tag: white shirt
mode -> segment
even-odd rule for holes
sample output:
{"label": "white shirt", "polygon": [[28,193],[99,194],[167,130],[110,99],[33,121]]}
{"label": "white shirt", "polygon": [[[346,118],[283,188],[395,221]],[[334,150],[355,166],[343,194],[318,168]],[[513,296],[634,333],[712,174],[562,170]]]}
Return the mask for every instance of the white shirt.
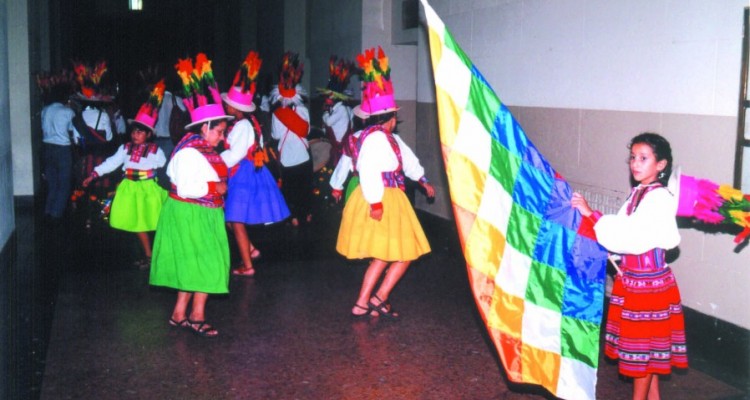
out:
{"label": "white shirt", "polygon": [[[109,116],[105,110],[87,106],[82,113],[82,118],[87,125],[95,130],[105,132],[106,141],[111,141],[113,134]],[[74,127],[75,138],[76,142],[81,135]]]}
{"label": "white shirt", "polygon": [[[352,159],[346,153],[342,153],[337,164],[332,173],[329,183],[332,188],[336,190],[343,190],[343,185],[348,177],[349,173],[353,171]],[[361,130],[351,134],[356,138],[360,138]]]}
{"label": "white shirt", "polygon": [[223,151],[220,155],[229,169],[233,167],[247,157],[248,150],[252,147],[255,142],[255,132],[251,122],[247,119],[242,119],[234,124],[226,140],[229,145],[229,149]]}
{"label": "white shirt", "polygon": [[120,110],[115,111],[115,125],[117,134],[122,135],[126,134],[127,128],[126,121],[122,114]]}
{"label": "white shirt", "polygon": [[161,167],[165,165],[167,160],[163,151],[158,147],[156,153],[143,154],[138,162],[134,162],[130,160],[131,156],[127,152],[125,145],[121,145],[115,154],[103,161],[101,164],[94,168],[94,171],[101,176],[113,171],[122,165],[122,170],[130,169],[143,170],[153,170]]}
{"label": "white shirt", "polygon": [[171,114],[173,109],[173,97],[177,105],[180,110],[187,111],[180,97],[175,95],[168,91],[165,91],[162,103],[158,113],[158,117],[154,129],[155,136],[162,138],[170,138],[170,131],[169,127]]}
{"label": "white shirt", "polygon": [[[272,114],[272,129],[271,133],[273,138],[279,140],[278,148],[280,156],[280,161],[283,166],[290,167],[301,164],[309,160],[308,145],[307,139],[300,137],[290,130],[277,118],[275,114]],[[297,105],[294,111],[303,119],[309,123],[309,110],[303,105]]]}
{"label": "white shirt", "polygon": [[[385,189],[382,178],[382,173],[396,170],[398,166],[398,160],[385,134],[379,130],[370,134],[362,144],[356,166],[359,173],[360,181],[364,198],[369,204],[380,203]],[[415,154],[398,136],[393,135],[401,151],[403,172],[405,176],[413,180],[417,181],[424,176],[424,170]]]}
{"label": "white shirt", "polygon": [[70,108],[60,103],[56,102],[44,107],[41,114],[43,137],[43,142],[55,145],[70,146],[70,131],[74,130],[72,124],[72,120],[74,116],[74,111]]}
{"label": "white shirt", "polygon": [[680,237],[676,221],[677,204],[674,200],[673,195],[665,188],[658,188],[652,190],[645,195],[634,212],[630,215],[626,215],[628,200],[622,207],[616,215],[603,215],[594,226],[598,242],[610,252],[620,254],[640,254],[655,248],[670,249],[676,247],[680,242]]}
{"label": "white shirt", "polygon": [[209,187],[208,182],[220,182],[218,175],[206,158],[197,150],[193,148],[184,148],[174,154],[167,167],[167,173],[172,183],[176,186],[178,197],[197,199],[206,196],[209,191]]}
{"label": "white shirt", "polygon": [[353,115],[351,109],[342,102],[337,102],[332,108],[330,112],[324,112],[322,116],[322,122],[333,130],[334,136],[339,143],[351,125],[352,115]]}

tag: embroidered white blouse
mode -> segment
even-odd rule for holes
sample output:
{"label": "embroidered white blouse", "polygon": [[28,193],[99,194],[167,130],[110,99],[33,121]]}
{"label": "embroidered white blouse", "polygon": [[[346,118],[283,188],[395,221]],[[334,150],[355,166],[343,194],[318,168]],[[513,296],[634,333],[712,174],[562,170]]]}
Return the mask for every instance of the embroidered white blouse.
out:
{"label": "embroidered white blouse", "polygon": [[631,198],[629,198],[616,215],[604,215],[596,223],[594,227],[599,243],[612,253],[625,254],[640,254],[655,248],[672,249],[680,243],[680,237],[676,221],[677,203],[671,193],[665,188],[658,188],[650,191],[642,199],[634,212],[630,215],[625,214]]}
{"label": "embroidered white blouse", "polygon": [[[379,130],[370,134],[362,144],[356,166],[359,173],[360,181],[364,198],[368,203],[372,204],[381,202],[384,191],[382,173],[393,171],[398,167],[398,160],[385,134]],[[404,176],[416,181],[424,176],[424,170],[415,154],[398,135],[394,135],[401,152]]]}
{"label": "embroidered white blouse", "polygon": [[158,147],[156,153],[148,153],[142,155],[138,162],[131,161],[131,156],[127,152],[125,145],[121,145],[118,149],[116,153],[105,160],[99,165],[94,168],[94,171],[101,176],[111,172],[121,166],[123,171],[127,169],[144,170],[153,170],[164,166],[167,160],[163,151]]}
{"label": "embroidered white blouse", "polygon": [[220,182],[220,179],[216,171],[201,153],[197,150],[193,148],[184,148],[174,154],[167,167],[167,174],[177,189],[178,196],[185,198],[200,198],[208,194],[209,190],[208,182]]}

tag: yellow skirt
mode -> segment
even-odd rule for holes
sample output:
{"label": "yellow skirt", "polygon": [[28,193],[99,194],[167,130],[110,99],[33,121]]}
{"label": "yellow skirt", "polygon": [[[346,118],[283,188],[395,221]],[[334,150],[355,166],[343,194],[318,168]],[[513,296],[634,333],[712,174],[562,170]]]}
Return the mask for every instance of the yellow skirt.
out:
{"label": "yellow skirt", "polygon": [[346,203],[338,236],[336,248],[338,252],[349,259],[374,258],[386,261],[409,261],[414,260],[431,251],[428,241],[412,207],[404,193],[399,188],[386,188],[382,199],[383,209],[383,216],[380,222],[370,217],[370,205],[364,199],[361,187],[357,187]]}

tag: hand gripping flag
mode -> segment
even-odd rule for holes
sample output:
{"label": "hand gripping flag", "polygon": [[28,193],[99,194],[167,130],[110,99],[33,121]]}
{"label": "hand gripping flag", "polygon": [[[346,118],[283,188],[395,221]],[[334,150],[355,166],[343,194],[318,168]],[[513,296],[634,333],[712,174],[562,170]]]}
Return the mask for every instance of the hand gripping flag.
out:
{"label": "hand gripping flag", "polygon": [[523,130],[447,30],[444,24],[426,0],[422,0],[428,23],[431,56],[435,82],[441,143],[453,207],[470,282],[477,305],[510,380],[541,385],[557,397],[569,399],[595,399],[607,252],[596,243],[591,223],[570,206],[571,189],[567,182],[551,167],[526,136]]}

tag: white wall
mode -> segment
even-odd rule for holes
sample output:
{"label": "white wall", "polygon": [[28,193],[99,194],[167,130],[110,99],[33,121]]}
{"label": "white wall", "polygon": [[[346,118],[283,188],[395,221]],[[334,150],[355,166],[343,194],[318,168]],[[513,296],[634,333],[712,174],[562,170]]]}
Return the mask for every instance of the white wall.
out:
{"label": "white wall", "polygon": [[35,185],[34,167],[38,167],[39,161],[33,157],[32,144],[32,131],[31,127],[32,115],[30,107],[31,83],[29,60],[28,1],[24,0],[8,2],[8,30],[7,34],[8,44],[8,73],[10,74],[9,89],[13,96],[13,100],[10,104],[10,129],[12,133],[13,173],[14,195],[34,195]]}
{"label": "white wall", "polygon": [[458,42],[497,91],[501,89],[501,97],[508,105],[660,112],[736,116],[742,32],[742,11],[749,2],[740,0],[608,0],[596,1],[574,0],[431,0],[431,4],[444,21]]}
{"label": "white wall", "polygon": [[8,15],[7,11],[8,1],[0,0],[0,248],[5,246],[15,227],[13,197],[12,154],[10,128],[10,118],[8,62]]}
{"label": "white wall", "polygon": [[[645,130],[660,132],[672,142],[675,159],[686,173],[728,184],[733,181],[734,155],[739,89],[743,9],[749,2],[737,0],[431,0],[432,5],[456,39],[495,90],[502,101],[510,107],[533,141],[554,167],[574,183],[620,193],[628,191],[627,144],[630,137]],[[750,248],[735,254],[731,234],[707,234],[693,229],[684,229],[675,268],[685,306],[750,329],[750,314],[746,309],[750,296],[746,286],[750,279]],[[421,38],[419,54],[418,102],[435,102],[425,40]]]}

